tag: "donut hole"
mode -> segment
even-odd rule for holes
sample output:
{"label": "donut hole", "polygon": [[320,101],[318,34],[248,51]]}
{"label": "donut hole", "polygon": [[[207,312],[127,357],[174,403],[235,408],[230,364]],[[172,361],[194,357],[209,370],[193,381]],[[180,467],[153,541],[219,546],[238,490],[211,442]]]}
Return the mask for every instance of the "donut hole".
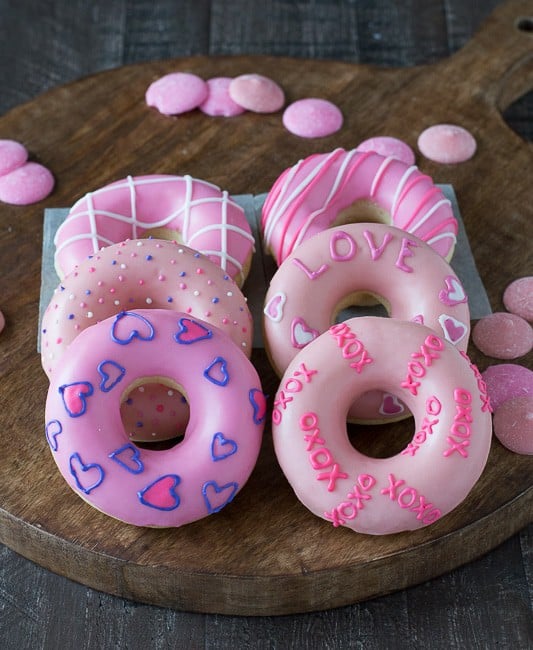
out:
{"label": "donut hole", "polygon": [[183,440],[189,420],[189,409],[186,396],[182,388],[171,380],[159,377],[145,377],[134,382],[124,391],[121,402],[120,410],[122,422],[127,436],[134,444],[142,448],[158,450],[169,449],[177,445]]}
{"label": "donut hole", "polygon": [[339,323],[355,317],[366,316],[389,317],[390,309],[390,304],[385,298],[373,292],[363,290],[351,293],[340,301],[335,308],[333,322]]}
{"label": "donut hole", "polygon": [[340,226],[352,223],[379,223],[391,225],[391,218],[389,212],[370,200],[361,199],[353,203],[339,212],[331,226]]}
{"label": "donut hole", "polygon": [[147,239],[158,239],[171,241],[175,241],[178,243],[182,243],[181,235],[179,231],[165,227],[160,227],[158,228],[148,229],[144,231],[140,238]]}
{"label": "donut hole", "polygon": [[389,422],[382,424],[363,425],[359,424],[347,423],[347,431],[350,442],[357,451],[371,458],[382,459],[392,458],[400,453],[406,448],[413,438],[414,434],[414,421],[412,417],[399,421]]}

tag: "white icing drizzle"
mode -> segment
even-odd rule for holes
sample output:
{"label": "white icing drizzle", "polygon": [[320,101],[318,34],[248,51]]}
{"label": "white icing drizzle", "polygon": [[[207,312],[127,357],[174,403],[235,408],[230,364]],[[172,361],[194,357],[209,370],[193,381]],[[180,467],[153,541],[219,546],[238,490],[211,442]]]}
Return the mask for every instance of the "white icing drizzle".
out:
{"label": "white icing drizzle", "polygon": [[133,180],[132,176],[128,175],[127,179],[130,191],[130,207],[132,218],[132,238],[137,240],[137,228],[136,205],[136,199],[135,184]]}
{"label": "white icing drizzle", "polygon": [[381,179],[385,172],[388,167],[396,158],[389,156],[384,159],[380,165],[373,179],[370,191],[370,197],[372,198],[374,197]]}
{"label": "white icing drizzle", "polygon": [[409,226],[409,232],[416,233],[425,222],[439,209],[444,205],[450,206],[451,202],[447,199],[443,198],[427,210],[421,219],[413,226]]}
{"label": "white icing drizzle", "polygon": [[393,219],[398,207],[399,199],[404,188],[409,178],[414,172],[418,171],[417,165],[413,165],[408,168],[404,173],[399,183],[392,201],[391,212],[391,218]]}

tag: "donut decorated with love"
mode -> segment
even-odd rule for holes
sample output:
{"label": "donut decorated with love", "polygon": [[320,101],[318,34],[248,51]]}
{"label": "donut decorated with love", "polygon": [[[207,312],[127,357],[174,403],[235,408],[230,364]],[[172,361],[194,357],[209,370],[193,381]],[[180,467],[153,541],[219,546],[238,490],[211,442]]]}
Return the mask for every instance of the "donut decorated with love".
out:
{"label": "donut decorated with love", "polygon": [[[299,500],[313,513],[335,527],[344,526],[360,533],[380,535],[418,529],[438,521],[465,500],[484,469],[490,449],[492,432],[490,400],[479,372],[465,354],[432,330],[419,324],[383,318],[359,317],[334,325],[298,353],[286,370],[274,400],[272,432],[276,455],[283,471]],[[346,416],[353,401],[366,392],[377,389],[397,395],[413,413],[415,425],[413,438],[401,452],[389,458],[372,458],[360,452],[351,444],[346,427]]]}
{"label": "donut decorated with love", "polygon": [[309,156],[283,172],[275,182],[264,203],[262,215],[262,228],[265,245],[279,265],[305,240],[328,228],[346,223],[376,221],[392,225],[413,234],[427,243],[446,259],[451,260],[455,246],[458,227],[450,202],[429,176],[421,173],[415,165],[408,165],[392,156],[385,157],[373,151],[364,151],[336,149],[330,153]]}
{"label": "donut decorated with love", "polygon": [[[266,350],[277,375],[281,375],[298,352],[332,325],[343,308],[356,304],[360,293],[370,294],[385,306],[391,318],[422,323],[429,327],[462,350],[466,350],[470,331],[470,319],[467,296],[459,279],[446,261],[424,242],[398,228],[376,223],[356,223],[327,229],[301,244],[280,266],[271,281],[265,300],[263,326]],[[396,395],[373,390],[350,408],[349,419],[355,422],[378,422],[406,418],[410,413]]]}
{"label": "donut decorated with love", "polygon": [[[231,501],[249,478],[259,454],[266,409],[265,399],[257,373],[249,360],[222,331],[184,313],[151,309],[122,312],[83,331],[74,341],[55,369],[48,392],[45,415],[45,435],[58,468],[70,487],[92,506],[112,517],[137,526],[177,527],[219,511]],[[122,394],[148,377],[153,377],[186,395],[191,413],[183,441],[168,450],[141,449],[131,442],[122,424],[120,408]]]}
{"label": "donut decorated with love", "polygon": [[89,193],[76,202],[57,231],[55,238],[55,266],[60,280],[89,256],[96,254],[101,248],[128,239],[136,239],[151,235],[165,239],[176,240],[202,253],[216,263],[242,287],[248,271],[254,246],[254,239],[243,209],[231,199],[227,192],[208,182],[187,176],[162,175],[146,175],[121,179]]}

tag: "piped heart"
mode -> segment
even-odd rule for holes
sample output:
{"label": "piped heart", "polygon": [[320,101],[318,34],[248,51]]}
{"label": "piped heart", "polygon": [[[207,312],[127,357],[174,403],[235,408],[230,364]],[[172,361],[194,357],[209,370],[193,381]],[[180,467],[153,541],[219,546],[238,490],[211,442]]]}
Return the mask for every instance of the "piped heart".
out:
{"label": "piped heart", "polygon": [[283,317],[283,308],[286,301],[286,296],[283,292],[279,292],[274,295],[268,302],[265,306],[263,311],[266,316],[271,320],[275,322],[279,322]]}
{"label": "piped heart", "polygon": [[211,447],[211,456],[213,461],[218,461],[223,460],[238,452],[238,444],[233,440],[225,437],[223,433],[217,431],[213,437]]}
{"label": "piped heart", "polygon": [[179,319],[179,330],[174,337],[176,341],[181,344],[192,344],[202,340],[209,339],[212,337],[212,331],[210,330],[204,325],[196,321],[189,318],[184,317]]}
{"label": "piped heart", "polygon": [[468,330],[465,324],[449,315],[442,314],[438,319],[443,331],[445,338],[453,344],[457,344],[467,333]]}
{"label": "piped heart", "polygon": [[395,395],[388,393],[384,393],[381,405],[378,411],[383,415],[394,415],[398,414],[403,413],[405,409],[402,403],[398,399]]}
{"label": "piped heart", "polygon": [[128,345],[135,339],[142,341],[150,341],[154,339],[155,331],[150,321],[140,314],[133,312],[124,311],[117,314],[113,323],[111,331],[111,337],[113,341],[121,345]]}
{"label": "piped heart", "polygon": [[177,475],[173,474],[169,474],[159,477],[137,493],[139,499],[142,504],[159,510],[168,511],[175,510],[180,504],[180,498],[176,491],[177,486],[181,483],[181,478]]}
{"label": "piped heart", "polygon": [[319,335],[319,331],[308,326],[302,318],[298,317],[291,322],[291,342],[294,348],[302,348],[304,347]]}
{"label": "piped heart", "polygon": [[230,379],[227,367],[227,362],[224,358],[219,356],[214,359],[204,371],[204,377],[214,384],[220,386],[226,386]]}
{"label": "piped heart", "polygon": [[451,306],[467,302],[467,296],[459,280],[455,276],[449,275],[445,277],[445,282],[446,288],[439,292],[439,300],[444,304]]}
{"label": "piped heart", "polygon": [[208,481],[203,486],[202,490],[208,513],[211,514],[218,512],[230,502],[231,502],[238,490],[238,483],[232,482],[220,486],[214,481]]}
{"label": "piped heart", "polygon": [[80,417],[87,411],[87,398],[93,394],[94,390],[92,384],[89,382],[76,382],[74,383],[60,386],[58,390],[61,393],[64,405],[67,412],[70,417]]}
{"label": "piped heart", "polygon": [[101,377],[100,388],[103,392],[109,392],[121,381],[126,371],[125,368],[116,362],[111,360],[105,360],[98,365],[97,369]]}
{"label": "piped heart", "polygon": [[144,465],[140,457],[140,450],[131,443],[127,443],[118,449],[110,453],[109,457],[130,473],[135,474],[141,474],[144,470]]}
{"label": "piped heart", "polygon": [[63,428],[61,422],[55,419],[48,422],[45,427],[45,432],[47,440],[49,445],[53,451],[58,451],[58,444],[57,437],[63,432]]}
{"label": "piped heart", "polygon": [[69,461],[70,471],[75,480],[78,489],[86,494],[88,494],[100,485],[104,479],[105,474],[102,466],[96,463],[84,463],[78,452],[71,454]]}
{"label": "piped heart", "polygon": [[266,418],[267,404],[267,397],[260,389],[254,388],[249,391],[249,399],[253,409],[253,422],[258,425],[262,424]]}
{"label": "piped heart", "polygon": [[423,325],[424,323],[424,316],[421,314],[417,314],[419,315],[415,315],[411,320],[411,322],[417,323]]}

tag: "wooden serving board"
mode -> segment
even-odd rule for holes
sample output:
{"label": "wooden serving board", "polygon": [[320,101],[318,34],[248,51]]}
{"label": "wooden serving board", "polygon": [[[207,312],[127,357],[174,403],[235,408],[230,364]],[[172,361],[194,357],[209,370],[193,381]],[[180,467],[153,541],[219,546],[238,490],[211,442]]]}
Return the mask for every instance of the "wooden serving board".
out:
{"label": "wooden serving board", "polygon": [[[501,294],[511,280],[530,273],[533,206],[531,199],[533,148],[505,125],[500,111],[533,87],[532,7],[530,0],[514,0],[499,7],[464,50],[436,65],[403,69],[383,69],[346,63],[261,57],[192,58],[137,65],[102,73],[50,91],[0,118],[0,138],[16,139],[28,145],[32,158],[46,164],[57,177],[57,189],[47,200],[29,207],[0,206],[1,305],[8,323],[0,338],[0,419],[3,442],[0,466],[0,540],[19,553],[53,571],[100,590],[136,600],[193,611],[249,615],[303,612],[351,603],[419,583],[482,555],[530,522],[533,509],[532,458],[510,453],[494,440],[486,470],[463,505],[432,526],[410,533],[375,538],[336,528],[310,514],[293,495],[276,462],[268,424],[259,461],[251,479],[234,501],[219,514],[176,530],[139,529],[116,521],[94,510],[71,491],[57,471],[44,437],[44,406],[48,383],[35,348],[38,313],[43,208],[70,205],[84,193],[128,174],[165,173],[189,174],[213,182],[235,194],[266,192],[283,169],[312,152],[353,147],[371,135],[394,135],[416,147],[417,135],[427,126],[442,122],[457,123],[472,131],[479,150],[470,162],[454,166],[437,165],[418,157],[419,166],[439,183],[451,183],[455,188],[472,249],[494,310],[502,309]],[[169,119],[146,107],[143,94],[151,81],[175,70],[191,71],[205,78],[256,71],[276,79],[286,90],[288,101],[309,96],[324,96],[339,105],[346,119],[342,131],[330,137],[311,141],[292,136],[282,127],[280,114],[211,118],[197,112]],[[395,425],[351,429],[352,439],[361,451],[380,456],[392,445],[398,451],[412,434],[410,421]],[[274,395],[277,382],[261,349],[252,356],[268,394]],[[471,348],[470,353],[481,369],[494,362]]]}

